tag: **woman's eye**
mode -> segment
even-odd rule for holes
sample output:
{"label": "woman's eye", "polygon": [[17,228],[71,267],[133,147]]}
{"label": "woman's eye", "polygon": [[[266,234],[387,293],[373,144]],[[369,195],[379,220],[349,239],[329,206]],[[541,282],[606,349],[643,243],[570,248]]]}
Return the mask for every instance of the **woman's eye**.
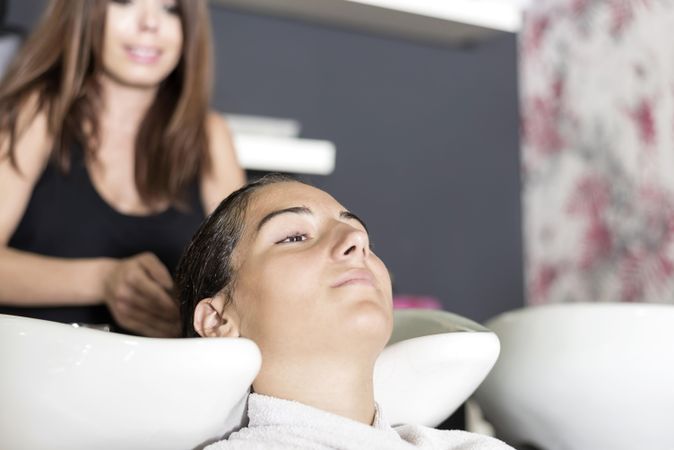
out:
{"label": "woman's eye", "polygon": [[169,13],[175,15],[179,15],[180,11],[179,5],[175,2],[169,2],[164,5],[164,10]]}
{"label": "woman's eye", "polygon": [[[168,13],[174,15],[180,15],[180,8],[178,2],[174,1],[167,1],[162,4],[162,8]],[[109,0],[113,3],[124,5],[128,5],[134,2],[131,0]]]}
{"label": "woman's eye", "polygon": [[308,236],[305,234],[293,234],[277,242],[277,244],[286,243],[293,243],[300,242],[304,241],[308,239]]}

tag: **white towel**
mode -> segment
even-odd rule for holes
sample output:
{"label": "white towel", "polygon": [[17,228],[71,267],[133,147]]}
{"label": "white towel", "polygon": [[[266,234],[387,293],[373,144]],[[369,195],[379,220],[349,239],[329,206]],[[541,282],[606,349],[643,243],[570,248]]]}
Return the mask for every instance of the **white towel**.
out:
{"label": "white towel", "polygon": [[386,421],[381,411],[377,408],[374,424],[371,426],[295,402],[257,394],[250,394],[248,404],[249,423],[247,427],[230,435],[228,439],[210,445],[205,450],[386,450],[514,450],[502,442],[495,439],[461,431],[437,430],[421,426],[408,425],[392,428]]}

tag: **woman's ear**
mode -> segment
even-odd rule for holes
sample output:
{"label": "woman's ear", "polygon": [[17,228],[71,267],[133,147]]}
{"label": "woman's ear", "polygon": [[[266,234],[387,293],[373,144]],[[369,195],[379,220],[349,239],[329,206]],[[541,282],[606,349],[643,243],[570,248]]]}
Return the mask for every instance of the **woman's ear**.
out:
{"label": "woman's ear", "polygon": [[198,334],[203,337],[240,337],[238,316],[234,312],[232,307],[226,307],[229,303],[225,294],[221,292],[215,296],[210,298],[206,298],[200,301],[195,308],[193,325]]}

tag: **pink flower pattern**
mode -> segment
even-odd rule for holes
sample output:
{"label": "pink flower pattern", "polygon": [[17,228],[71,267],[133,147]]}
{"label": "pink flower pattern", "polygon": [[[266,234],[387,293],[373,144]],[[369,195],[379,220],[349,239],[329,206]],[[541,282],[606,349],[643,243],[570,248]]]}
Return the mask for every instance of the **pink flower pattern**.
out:
{"label": "pink flower pattern", "polygon": [[663,0],[538,0],[527,13],[520,39],[523,193],[527,298],[529,304],[588,301],[658,302],[674,303],[674,46],[662,36],[669,36],[674,22],[674,3]]}
{"label": "pink flower pattern", "polygon": [[561,118],[563,114],[561,103],[564,86],[562,79],[555,79],[543,95],[535,95],[523,102],[522,108],[523,112],[522,117],[522,139],[526,142],[531,143],[532,147],[538,151],[543,155],[553,154],[562,150],[564,146],[564,141],[561,133],[558,127],[558,122]]}
{"label": "pink flower pattern", "polygon": [[654,144],[656,135],[655,126],[655,120],[653,114],[653,103],[647,99],[641,99],[635,107],[628,111],[628,115],[634,123],[633,125],[638,129],[640,138],[646,149],[650,145]]}

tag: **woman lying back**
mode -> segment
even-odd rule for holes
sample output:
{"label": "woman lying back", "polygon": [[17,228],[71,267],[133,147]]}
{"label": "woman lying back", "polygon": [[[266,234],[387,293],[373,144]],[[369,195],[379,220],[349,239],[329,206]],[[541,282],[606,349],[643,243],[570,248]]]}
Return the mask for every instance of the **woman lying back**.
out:
{"label": "woman lying back", "polygon": [[262,352],[262,366],[248,401],[248,426],[213,445],[209,449],[444,449],[506,449],[511,448],[498,440],[461,431],[444,431],[410,425],[392,428],[375,402],[373,390],[373,373],[375,361],[389,339],[392,329],[392,296],[391,283],[386,266],[370,249],[367,229],[362,221],[324,191],[284,177],[272,176],[247,185],[226,198],[200,228],[181,259],[177,277],[185,335],[209,337],[246,337],[256,342]]}

